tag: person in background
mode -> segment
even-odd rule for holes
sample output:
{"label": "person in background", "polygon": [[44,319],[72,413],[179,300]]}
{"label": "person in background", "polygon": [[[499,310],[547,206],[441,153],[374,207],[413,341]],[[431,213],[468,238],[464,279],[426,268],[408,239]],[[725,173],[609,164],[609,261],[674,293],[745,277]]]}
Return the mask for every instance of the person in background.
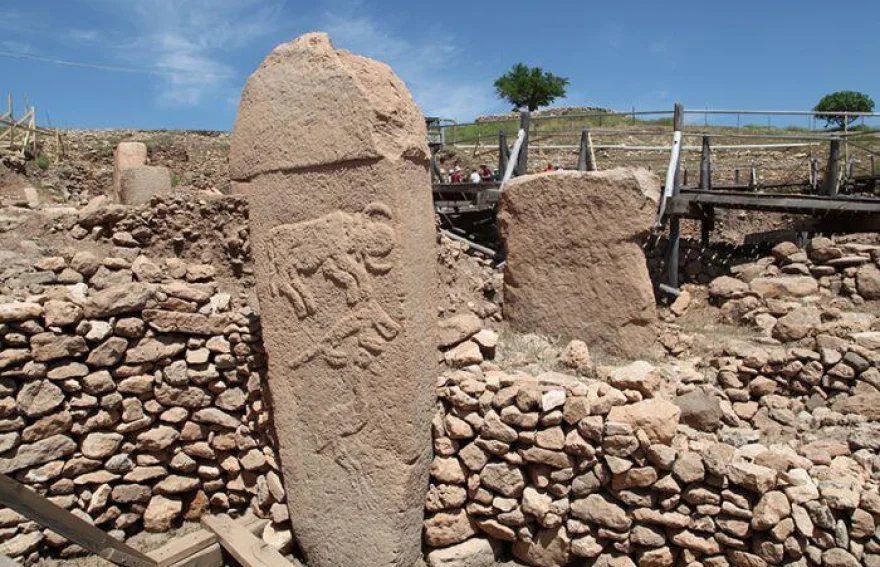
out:
{"label": "person in background", "polygon": [[481,182],[486,183],[490,183],[494,181],[494,174],[492,170],[488,168],[486,164],[480,166],[479,173],[480,178]]}
{"label": "person in background", "polygon": [[471,183],[475,184],[479,184],[481,181],[480,173],[476,170],[473,170],[471,174],[470,175],[470,179]]}
{"label": "person in background", "polygon": [[554,171],[554,167],[552,163],[548,162],[547,166],[544,168],[543,172],[550,172]]}
{"label": "person in background", "polygon": [[556,171],[564,171],[563,166],[560,164],[559,163],[556,167]]}
{"label": "person in background", "polygon": [[455,167],[450,177],[450,183],[463,183],[463,174],[459,166],[455,166]]}

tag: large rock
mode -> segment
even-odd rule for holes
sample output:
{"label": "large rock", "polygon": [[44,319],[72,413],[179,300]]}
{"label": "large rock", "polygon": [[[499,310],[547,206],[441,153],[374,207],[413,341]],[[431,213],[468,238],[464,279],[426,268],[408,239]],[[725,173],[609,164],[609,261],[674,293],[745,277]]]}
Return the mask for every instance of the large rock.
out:
{"label": "large rock", "polygon": [[856,284],[858,292],[864,299],[876,299],[880,298],[880,269],[873,262],[859,267],[856,276]]}
{"label": "large rock", "polygon": [[143,309],[153,296],[155,289],[147,284],[135,283],[114,286],[98,292],[90,296],[84,307],[84,313],[87,318],[101,318],[139,311]]}
{"label": "large rock", "polygon": [[170,172],[168,168],[163,166],[150,166],[144,165],[125,170],[120,176],[119,189],[119,199],[122,204],[135,206],[149,203],[153,196],[167,194],[171,192],[172,185]]}
{"label": "large rock", "polygon": [[404,85],[387,66],[333,48],[326,34],[309,34],[275,49],[249,80],[242,96],[230,154],[230,169],[236,191],[249,196],[251,235],[264,341],[269,358],[269,384],[292,525],[311,565],[411,565],[421,558],[421,529],[431,452],[431,422],[437,366],[435,240],[424,120]]}
{"label": "large rock", "polygon": [[777,276],[773,277],[761,277],[753,279],[749,285],[752,292],[765,298],[804,297],[817,294],[819,291],[818,282],[813,278],[809,276]]}
{"label": "large rock", "polygon": [[632,404],[617,406],[613,407],[608,415],[608,421],[629,424],[635,429],[643,429],[652,443],[669,444],[675,435],[681,414],[681,409],[668,401],[660,399],[651,399]]}
{"label": "large rock", "polygon": [[0,458],[0,473],[7,474],[26,468],[56,460],[71,454],[77,450],[77,444],[71,439],[63,435],[55,435],[31,444],[18,446],[12,454],[5,458]]}
{"label": "large rock", "polygon": [[612,354],[637,357],[648,352],[655,341],[657,316],[653,291],[640,239],[651,227],[656,215],[659,181],[647,171],[634,169],[616,169],[602,172],[563,172],[519,177],[510,182],[502,194],[499,222],[508,253],[504,279],[504,317],[515,330],[531,332],[538,331],[580,339]]}
{"label": "large rock", "polygon": [[720,427],[723,414],[719,399],[701,390],[695,390],[686,394],[677,397],[674,401],[681,411],[680,421],[685,424],[697,430],[711,432],[716,430]]}
{"label": "large rock", "polygon": [[773,332],[773,337],[783,342],[795,341],[802,339],[815,333],[816,329],[821,325],[821,315],[818,307],[808,306],[803,306],[795,309],[778,320]]}

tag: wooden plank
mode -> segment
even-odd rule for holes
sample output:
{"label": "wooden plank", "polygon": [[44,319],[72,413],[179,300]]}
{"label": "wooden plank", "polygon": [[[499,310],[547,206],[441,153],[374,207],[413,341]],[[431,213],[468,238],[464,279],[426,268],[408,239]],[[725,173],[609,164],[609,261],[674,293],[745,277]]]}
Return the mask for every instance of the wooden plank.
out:
{"label": "wooden plank", "polygon": [[[212,564],[210,557],[219,557],[219,563],[213,563],[218,567],[222,567],[223,563],[221,550],[218,538],[212,531],[202,529],[175,539],[160,548],[147,553],[150,558],[156,561],[158,567],[194,567],[198,565],[205,567]],[[236,522],[251,533],[258,534],[269,521],[249,514]]]}
{"label": "wooden plank", "polygon": [[290,567],[294,565],[276,550],[252,534],[245,528],[237,524],[227,516],[204,515],[201,521],[203,526],[215,533],[221,544],[238,562],[243,567]]}
{"label": "wooden plank", "polygon": [[111,562],[128,567],[156,567],[156,562],[145,554],[113,538],[100,529],[90,524],[60,507],[5,475],[0,474],[0,506],[7,507],[78,544],[82,547]]}
{"label": "wooden plank", "polygon": [[710,192],[686,190],[673,198],[669,208],[670,214],[680,216],[690,215],[692,206],[710,206],[746,210],[760,210],[770,212],[785,212],[801,214],[865,214],[880,215],[880,199],[844,197],[831,198],[823,196],[807,195],[789,195],[750,193],[739,193],[715,191]]}

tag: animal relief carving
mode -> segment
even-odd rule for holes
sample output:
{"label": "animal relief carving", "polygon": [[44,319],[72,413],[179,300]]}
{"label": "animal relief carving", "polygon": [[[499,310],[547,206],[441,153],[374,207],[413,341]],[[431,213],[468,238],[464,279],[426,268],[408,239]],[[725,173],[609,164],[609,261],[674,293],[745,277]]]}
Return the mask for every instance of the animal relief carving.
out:
{"label": "animal relief carving", "polygon": [[339,368],[352,364],[368,369],[372,362],[399,333],[402,328],[375,299],[371,278],[387,274],[392,268],[389,258],[396,245],[396,233],[388,221],[394,220],[389,206],[377,202],[367,205],[362,212],[351,214],[336,210],[316,219],[275,227],[270,233],[268,251],[271,268],[270,294],[287,300],[301,326],[316,316],[318,309],[313,286],[330,282],[343,291],[349,314],[329,326],[320,337],[309,337],[314,344],[289,362],[293,369],[319,356],[332,366]]}

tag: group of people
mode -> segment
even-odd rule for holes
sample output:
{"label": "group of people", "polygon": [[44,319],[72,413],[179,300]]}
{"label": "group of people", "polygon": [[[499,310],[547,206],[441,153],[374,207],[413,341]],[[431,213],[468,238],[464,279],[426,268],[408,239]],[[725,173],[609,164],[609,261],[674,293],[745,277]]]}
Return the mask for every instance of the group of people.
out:
{"label": "group of people", "polygon": [[[440,170],[441,180],[442,183],[460,184],[465,183],[477,184],[484,183],[492,183],[500,180],[500,172],[497,170],[494,171],[484,164],[477,169],[472,170],[468,177],[465,177],[465,173],[460,166],[456,165],[448,175],[446,170]],[[558,164],[548,163],[542,172],[544,173],[564,170],[562,166]]]}
{"label": "group of people", "polygon": [[[498,173],[492,170],[486,165],[480,165],[478,169],[472,170],[467,181],[473,184],[490,183],[494,182],[498,180]],[[455,166],[448,178],[448,182],[454,184],[461,183],[465,183],[465,175],[460,166]],[[446,171],[441,171],[441,176],[446,177]]]}

